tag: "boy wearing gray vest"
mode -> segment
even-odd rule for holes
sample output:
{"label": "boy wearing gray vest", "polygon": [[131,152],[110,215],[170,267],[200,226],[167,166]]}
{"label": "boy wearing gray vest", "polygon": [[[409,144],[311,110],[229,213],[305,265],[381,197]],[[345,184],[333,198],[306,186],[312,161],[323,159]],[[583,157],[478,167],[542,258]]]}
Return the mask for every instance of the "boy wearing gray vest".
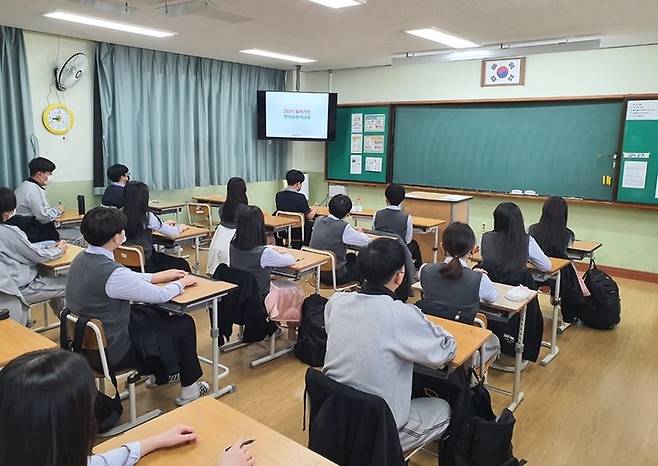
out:
{"label": "boy wearing gray vest", "polygon": [[[331,251],[336,257],[336,284],[340,285],[355,281],[360,281],[360,275],[356,255],[352,253],[347,254],[347,246],[364,247],[369,244],[370,238],[362,232],[356,230],[343,219],[352,210],[352,202],[348,196],[340,194],[333,197],[329,203],[329,209],[330,215],[316,220],[313,229],[310,242],[312,248]],[[331,272],[321,272],[320,278],[322,283],[332,284]]]}
{"label": "boy wearing gray vest", "polygon": [[[96,207],[84,216],[81,226],[81,231],[90,246],[76,257],[69,270],[66,290],[67,306],[74,314],[101,320],[107,340],[106,352],[110,363],[115,370],[138,366],[149,365],[154,361],[144,361],[141,354],[134,346],[131,337],[133,333],[131,301],[152,304],[166,303],[183,292],[185,288],[196,284],[196,278],[180,270],[170,270],[153,274],[135,272],[114,261],[113,251],[125,242],[126,215],[114,208]],[[196,351],[196,331],[193,319],[187,315],[171,316],[162,311],[158,321],[153,323],[156,328],[167,333],[158,343],[169,343],[166,349],[170,352],[174,352],[178,363],[179,374],[159,374],[157,379],[152,377],[147,386],[155,384],[159,381],[170,382],[180,379],[181,393],[176,399],[176,404],[182,406],[208,393],[209,387],[207,383],[199,380],[202,374]]]}
{"label": "boy wearing gray vest", "polygon": [[413,217],[402,210],[401,205],[405,198],[406,192],[404,186],[397,184],[390,184],[385,191],[385,195],[387,202],[387,207],[376,212],[373,221],[373,230],[395,234],[401,238],[407,246],[411,254],[417,269],[422,265],[422,259],[419,246],[413,238]]}
{"label": "boy wearing gray vest", "polygon": [[365,280],[362,290],[357,293],[335,293],[325,307],[325,326],[327,334],[327,346],[323,372],[335,381],[383,398],[387,403],[395,419],[402,448],[405,452],[439,437],[450,423],[450,409],[447,401],[437,398],[421,398],[411,399],[413,367],[415,363],[437,368],[441,368],[455,356],[456,344],[454,337],[439,326],[433,326],[415,305],[404,303],[396,299],[395,291],[404,281],[405,248],[397,240],[381,238],[375,240],[360,253],[361,269]]}

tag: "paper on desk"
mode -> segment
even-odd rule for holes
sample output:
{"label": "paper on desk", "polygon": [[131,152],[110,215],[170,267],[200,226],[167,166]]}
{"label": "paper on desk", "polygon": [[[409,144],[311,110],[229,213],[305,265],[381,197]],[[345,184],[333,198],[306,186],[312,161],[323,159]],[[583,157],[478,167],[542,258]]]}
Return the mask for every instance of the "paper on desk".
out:
{"label": "paper on desk", "polygon": [[354,154],[358,154],[362,153],[363,139],[363,135],[361,134],[352,134],[351,137],[351,152]]}
{"label": "paper on desk", "polygon": [[631,161],[624,162],[622,184],[622,188],[637,189],[644,189],[645,187],[647,168],[648,164],[647,162]]}
{"label": "paper on desk", "polygon": [[359,155],[351,155],[350,170],[350,174],[357,175],[363,174],[362,173],[362,157],[359,153]]}

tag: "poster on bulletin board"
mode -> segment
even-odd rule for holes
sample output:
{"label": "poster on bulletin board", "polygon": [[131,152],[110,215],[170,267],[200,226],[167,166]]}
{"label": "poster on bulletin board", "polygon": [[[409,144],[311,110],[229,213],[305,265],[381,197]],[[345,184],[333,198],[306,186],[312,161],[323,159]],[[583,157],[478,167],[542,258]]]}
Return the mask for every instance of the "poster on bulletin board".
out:
{"label": "poster on bulletin board", "polygon": [[391,125],[390,127],[391,113],[389,106],[365,106],[361,107],[339,106],[337,110],[336,129],[336,140],[326,143],[325,170],[327,180],[336,181],[348,181],[370,183],[385,183],[389,182],[390,139]]}

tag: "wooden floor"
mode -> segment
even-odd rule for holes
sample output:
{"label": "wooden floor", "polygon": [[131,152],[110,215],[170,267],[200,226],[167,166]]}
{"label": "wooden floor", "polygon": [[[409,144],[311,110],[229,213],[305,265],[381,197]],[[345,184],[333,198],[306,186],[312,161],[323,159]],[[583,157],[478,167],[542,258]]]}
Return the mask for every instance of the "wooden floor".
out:
{"label": "wooden floor", "polygon": [[[658,352],[656,348],[658,336],[658,288],[655,284],[626,280],[618,280],[621,289],[623,312],[623,322],[613,331],[603,332],[581,327],[570,327],[559,339],[560,354],[547,368],[532,363],[523,374],[522,380],[525,399],[515,413],[517,420],[514,437],[514,452],[517,457],[527,459],[529,464],[541,466],[608,465],[658,465],[655,444],[658,439]],[[253,345],[220,356],[221,362],[230,368],[230,374],[221,382],[237,384],[237,392],[221,397],[222,401],[301,444],[307,444],[307,433],[302,431],[303,381],[306,366],[290,355],[254,369],[249,368],[249,362],[265,354],[268,349],[263,345]],[[157,407],[167,411],[172,409],[180,386],[174,385],[150,390],[141,385],[138,389],[138,411]],[[197,326],[199,353],[210,357],[209,321],[206,312],[199,310],[193,313]],[[496,386],[511,387],[512,374],[491,370],[490,382]],[[412,465],[436,465],[438,460],[428,454],[420,453],[412,461]],[[492,392],[495,410],[499,412],[508,402],[506,397]],[[211,379],[210,367],[202,364],[206,381]],[[542,307],[546,315],[550,315],[547,299],[542,298]],[[58,338],[57,330],[47,334],[54,340]]]}

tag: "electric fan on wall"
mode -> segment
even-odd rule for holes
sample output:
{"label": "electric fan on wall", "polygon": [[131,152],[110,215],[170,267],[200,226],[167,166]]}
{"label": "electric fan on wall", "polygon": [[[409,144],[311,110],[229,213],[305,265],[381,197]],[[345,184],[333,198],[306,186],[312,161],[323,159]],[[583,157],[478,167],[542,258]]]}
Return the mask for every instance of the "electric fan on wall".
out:
{"label": "electric fan on wall", "polygon": [[88,63],[87,56],[83,53],[76,53],[64,61],[58,64],[54,71],[55,77],[55,83],[57,90],[64,91],[72,87],[79,82],[86,71]]}

